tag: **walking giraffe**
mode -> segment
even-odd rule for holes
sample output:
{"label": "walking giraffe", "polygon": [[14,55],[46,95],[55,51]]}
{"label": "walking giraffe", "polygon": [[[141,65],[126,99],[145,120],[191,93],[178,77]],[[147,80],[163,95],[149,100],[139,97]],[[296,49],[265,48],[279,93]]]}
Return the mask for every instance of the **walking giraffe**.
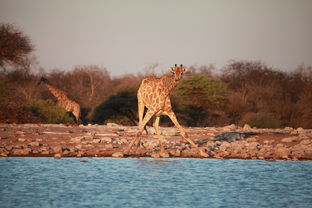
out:
{"label": "walking giraffe", "polygon": [[65,109],[66,112],[69,112],[73,114],[75,118],[76,123],[80,123],[81,122],[80,117],[80,105],[76,102],[68,98],[68,97],[65,92],[49,84],[48,80],[43,77],[42,77],[39,82],[38,84],[42,83],[46,84],[45,85],[51,93],[57,100],[57,105]]}
{"label": "walking giraffe", "polygon": [[[172,108],[170,100],[170,92],[175,88],[182,76],[187,70],[182,64],[178,67],[175,63],[175,67],[170,67],[170,71],[172,72],[172,75],[166,74],[158,78],[154,76],[147,77],[142,81],[137,94],[138,102],[139,124],[139,129],[137,134],[134,140],[130,144],[126,152],[129,153],[133,145],[137,146],[140,144],[141,136],[145,126],[155,114],[156,118],[153,125],[156,131],[159,142],[160,148],[160,157],[169,157],[168,153],[165,153],[163,145],[163,139],[160,134],[159,125],[161,115],[167,115],[179,130],[183,138],[187,141],[194,147],[197,149],[202,157],[208,157],[208,155],[199,148],[188,136],[177,120]],[[148,109],[143,119],[145,107]]]}

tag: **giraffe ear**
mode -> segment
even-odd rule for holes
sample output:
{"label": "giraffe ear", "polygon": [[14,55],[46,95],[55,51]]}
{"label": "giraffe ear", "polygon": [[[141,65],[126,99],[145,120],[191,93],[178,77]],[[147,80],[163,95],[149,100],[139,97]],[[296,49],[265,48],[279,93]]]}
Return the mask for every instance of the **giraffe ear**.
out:
{"label": "giraffe ear", "polygon": [[174,67],[170,67],[169,69],[173,74],[174,72]]}
{"label": "giraffe ear", "polygon": [[183,73],[185,73],[189,70],[187,68],[183,67]]}

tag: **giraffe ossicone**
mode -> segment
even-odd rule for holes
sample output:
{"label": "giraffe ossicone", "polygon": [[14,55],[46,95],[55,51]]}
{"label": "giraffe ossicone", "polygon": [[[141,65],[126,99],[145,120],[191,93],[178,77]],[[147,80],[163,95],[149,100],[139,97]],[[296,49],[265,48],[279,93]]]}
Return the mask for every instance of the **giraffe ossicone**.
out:
{"label": "giraffe ossicone", "polygon": [[[182,137],[187,141],[195,148],[197,149],[202,157],[208,157],[208,154],[199,148],[188,136],[182,127],[179,123],[172,109],[170,98],[170,93],[177,85],[182,76],[187,70],[182,64],[178,67],[176,63],[175,66],[168,69],[173,73],[171,74],[166,74],[160,77],[150,76],[142,80],[142,81],[137,94],[138,102],[139,125],[139,129],[135,138],[130,144],[126,152],[126,154],[130,152],[133,145],[135,145],[137,150],[139,143],[140,145],[141,136],[145,126],[152,117],[156,115],[156,118],[153,125],[156,131],[160,146],[160,156],[166,157],[169,156],[165,151],[163,145],[163,139],[160,134],[159,125],[161,115],[167,115],[179,130]],[[144,117],[143,116],[146,107],[147,111]]]}

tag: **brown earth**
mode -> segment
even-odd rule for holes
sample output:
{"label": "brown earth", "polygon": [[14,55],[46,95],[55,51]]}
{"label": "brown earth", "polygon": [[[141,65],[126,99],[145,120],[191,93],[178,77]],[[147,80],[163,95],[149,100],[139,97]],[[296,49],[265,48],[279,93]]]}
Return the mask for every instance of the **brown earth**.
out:
{"label": "brown earth", "polygon": [[[159,150],[158,141],[153,128],[148,128],[148,134],[143,134],[140,147],[136,151],[132,150],[128,155],[124,151],[135,137],[137,131],[137,127],[122,126],[112,123],[107,125],[86,125],[40,124],[0,124],[0,157],[14,156],[33,157],[52,157],[56,158],[69,157],[159,157]],[[228,159],[233,158],[250,159],[273,160],[312,160],[312,129],[294,129],[289,127],[282,129],[262,129],[250,128],[247,124],[243,128],[233,125],[222,127],[185,127],[185,129],[191,139],[201,147],[211,158]],[[161,127],[165,148],[170,157],[200,157],[199,152],[183,139],[175,128],[171,127]],[[233,137],[223,137],[217,141],[218,135],[223,134],[227,135],[230,131]],[[246,137],[244,133],[252,133]]]}

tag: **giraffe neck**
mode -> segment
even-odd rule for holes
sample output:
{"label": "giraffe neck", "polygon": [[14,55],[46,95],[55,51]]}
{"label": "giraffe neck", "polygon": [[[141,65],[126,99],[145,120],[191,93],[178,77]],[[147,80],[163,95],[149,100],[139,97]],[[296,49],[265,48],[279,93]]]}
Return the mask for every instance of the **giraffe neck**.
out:
{"label": "giraffe neck", "polygon": [[163,79],[163,83],[165,90],[167,90],[168,95],[177,85],[178,83],[177,79],[176,81],[174,75],[170,75],[166,74],[168,75],[164,75],[162,81]]}
{"label": "giraffe neck", "polygon": [[46,84],[46,85],[49,90],[58,101],[60,101],[67,97],[65,93],[62,91],[49,84]]}

